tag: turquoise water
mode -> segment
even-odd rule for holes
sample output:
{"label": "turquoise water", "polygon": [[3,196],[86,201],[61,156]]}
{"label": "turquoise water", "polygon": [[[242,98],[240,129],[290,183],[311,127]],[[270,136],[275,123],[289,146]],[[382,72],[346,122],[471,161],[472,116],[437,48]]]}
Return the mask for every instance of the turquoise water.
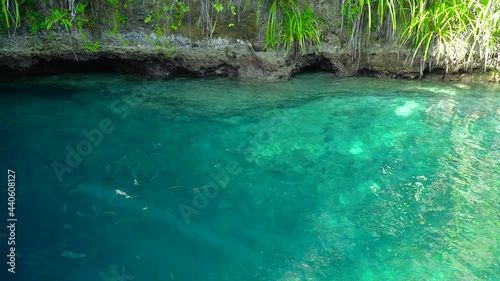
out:
{"label": "turquoise water", "polygon": [[[103,280],[107,281],[144,280],[445,280],[500,280],[500,89],[491,86],[379,80],[359,78],[340,79],[328,74],[305,74],[286,82],[262,83],[222,79],[210,80],[177,79],[165,81],[143,80],[128,76],[106,75],[58,76],[1,84],[0,167],[4,172],[9,168],[16,172],[16,274],[5,275],[16,280]],[[6,272],[7,240],[0,236],[2,271]],[[2,202],[7,210],[7,178],[1,177]]]}

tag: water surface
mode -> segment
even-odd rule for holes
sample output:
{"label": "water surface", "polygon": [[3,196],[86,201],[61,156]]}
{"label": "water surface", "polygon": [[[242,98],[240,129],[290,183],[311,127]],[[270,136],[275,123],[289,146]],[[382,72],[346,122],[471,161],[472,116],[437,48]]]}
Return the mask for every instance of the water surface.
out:
{"label": "water surface", "polygon": [[[18,220],[16,234],[17,243],[16,280],[103,280],[107,281],[144,280],[445,280],[500,280],[500,239],[500,90],[492,86],[381,80],[356,78],[340,79],[328,74],[306,74],[285,82],[261,83],[223,79],[178,79],[166,81],[144,80],[128,76],[106,75],[57,76],[1,84],[0,167],[14,169],[17,175],[16,214]],[[5,203],[7,181],[4,176],[0,185]],[[6,239],[0,239],[2,252],[7,252]]]}

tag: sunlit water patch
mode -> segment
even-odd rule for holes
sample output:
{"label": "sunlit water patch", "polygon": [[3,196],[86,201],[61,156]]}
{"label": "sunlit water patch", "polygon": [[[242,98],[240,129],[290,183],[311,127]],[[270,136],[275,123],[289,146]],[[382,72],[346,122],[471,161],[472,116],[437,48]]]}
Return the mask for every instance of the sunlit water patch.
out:
{"label": "sunlit water patch", "polygon": [[[17,174],[16,215],[19,219],[16,230],[16,280],[330,280],[498,280],[500,273],[500,214],[500,98],[498,89],[490,86],[362,79],[340,79],[327,74],[312,74],[298,77],[286,82],[261,83],[220,79],[151,81],[125,76],[57,76],[1,85],[1,151],[3,172],[13,168]],[[6,178],[0,185],[6,205]],[[0,248],[7,252],[7,241],[0,236]]]}

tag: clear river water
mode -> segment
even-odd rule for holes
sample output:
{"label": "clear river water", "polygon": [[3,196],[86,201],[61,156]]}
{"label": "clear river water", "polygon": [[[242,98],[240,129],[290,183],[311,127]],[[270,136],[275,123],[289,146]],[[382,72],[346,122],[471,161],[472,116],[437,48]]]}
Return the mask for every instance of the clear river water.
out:
{"label": "clear river water", "polygon": [[[493,85],[381,80],[366,78],[339,78],[329,74],[316,73],[299,75],[286,82],[237,81],[229,79],[178,79],[158,81],[119,75],[67,75],[25,79],[11,83],[1,82],[0,127],[0,189],[1,195],[0,254],[2,280],[79,281],[139,281],[354,280],[500,280],[500,87]],[[15,241],[15,273],[9,272],[11,257],[10,241]],[[8,225],[16,218],[14,232]],[[7,174],[15,175],[15,180],[9,180]]]}

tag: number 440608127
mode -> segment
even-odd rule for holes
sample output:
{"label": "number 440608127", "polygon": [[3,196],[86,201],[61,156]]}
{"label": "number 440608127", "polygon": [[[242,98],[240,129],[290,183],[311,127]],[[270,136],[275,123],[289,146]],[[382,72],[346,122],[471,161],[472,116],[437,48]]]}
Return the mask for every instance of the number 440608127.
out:
{"label": "number 440608127", "polygon": [[8,188],[8,204],[9,216],[14,218],[15,214],[14,212],[15,208],[15,190],[16,186],[15,179],[15,171],[8,169],[8,184],[7,182]]}

